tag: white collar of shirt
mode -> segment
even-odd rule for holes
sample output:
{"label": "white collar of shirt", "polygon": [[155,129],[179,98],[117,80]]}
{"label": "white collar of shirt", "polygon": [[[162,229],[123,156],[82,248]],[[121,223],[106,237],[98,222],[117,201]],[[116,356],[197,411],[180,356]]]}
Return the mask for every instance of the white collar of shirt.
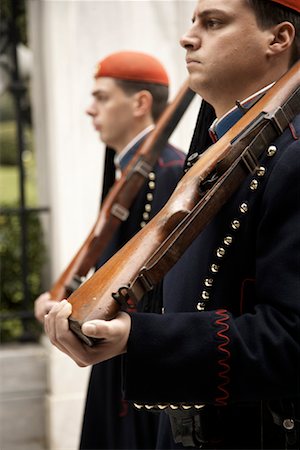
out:
{"label": "white collar of shirt", "polygon": [[[216,140],[221,137],[219,136],[215,136],[215,129],[216,131],[218,125],[225,121],[231,114],[232,116],[234,112],[238,110],[238,106],[235,106],[226,113],[221,117],[215,119],[210,128],[211,137],[212,137],[214,142]],[[259,98],[275,84],[275,82],[273,82],[245,99],[239,102],[239,105],[244,106],[245,106],[245,110],[247,105],[248,104],[253,104],[252,102]]]}

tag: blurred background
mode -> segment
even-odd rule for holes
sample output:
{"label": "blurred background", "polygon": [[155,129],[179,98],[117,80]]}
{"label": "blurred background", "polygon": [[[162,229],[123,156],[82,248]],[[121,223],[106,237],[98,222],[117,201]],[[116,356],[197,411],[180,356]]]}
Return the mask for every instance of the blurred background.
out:
{"label": "blurred background", "polygon": [[[41,327],[35,320],[33,314],[34,298],[49,288],[69,262],[88,234],[98,214],[105,149],[84,111],[89,104],[96,62],[112,52],[120,50],[136,50],[152,54],[163,62],[171,78],[171,101],[187,77],[184,58],[186,54],[179,44],[180,35],[189,27],[195,2],[188,0],[91,1],[87,0],[1,0],[0,13],[0,232],[1,293],[0,314],[0,450],[75,450],[78,445],[89,368],[80,369],[70,360],[50,346]],[[201,99],[196,97],[171,137],[172,143],[187,151],[192,135]]]}

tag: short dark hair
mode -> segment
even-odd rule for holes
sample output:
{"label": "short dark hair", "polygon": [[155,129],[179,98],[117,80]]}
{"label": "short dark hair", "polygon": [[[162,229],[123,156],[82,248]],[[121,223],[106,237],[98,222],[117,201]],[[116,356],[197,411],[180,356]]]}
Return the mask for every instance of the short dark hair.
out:
{"label": "short dark hair", "polygon": [[300,14],[293,10],[270,0],[246,0],[247,4],[253,9],[259,27],[263,29],[280,23],[286,21],[290,22],[294,26],[295,30],[295,39],[292,51],[290,65],[294,64],[300,57]]}
{"label": "short dark hair", "polygon": [[151,111],[154,122],[156,122],[166,107],[168,102],[169,90],[168,86],[153,83],[145,82],[137,82],[128,80],[114,79],[116,83],[126,94],[131,95],[137,92],[144,90],[149,91],[153,98],[152,111]]}

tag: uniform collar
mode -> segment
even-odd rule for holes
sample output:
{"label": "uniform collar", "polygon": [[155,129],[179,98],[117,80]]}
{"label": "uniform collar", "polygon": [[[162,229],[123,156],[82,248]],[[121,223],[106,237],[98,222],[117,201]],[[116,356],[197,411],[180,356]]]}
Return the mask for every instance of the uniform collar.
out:
{"label": "uniform collar", "polygon": [[258,91],[249,97],[244,100],[240,102],[236,102],[238,106],[236,106],[230,110],[224,115],[220,119],[216,118],[209,130],[210,136],[214,143],[221,138],[255,103],[264,95],[266,91],[270,89],[274,83],[271,84]]}
{"label": "uniform collar", "polygon": [[130,161],[134,155],[136,151],[147,134],[151,132],[155,127],[154,124],[150,125],[142,131],[137,135],[136,134],[135,138],[130,141],[121,152],[115,155],[114,162],[116,169],[117,173],[119,171],[125,170],[124,169]]}

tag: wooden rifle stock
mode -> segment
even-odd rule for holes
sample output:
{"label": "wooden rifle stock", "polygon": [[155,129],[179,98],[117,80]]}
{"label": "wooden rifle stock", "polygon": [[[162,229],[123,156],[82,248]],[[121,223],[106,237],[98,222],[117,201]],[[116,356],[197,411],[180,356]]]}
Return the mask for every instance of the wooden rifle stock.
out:
{"label": "wooden rifle stock", "polygon": [[84,280],[90,269],[94,267],[102,253],[120,225],[122,221],[126,220],[129,213],[129,209],[156,163],[160,154],[194,96],[194,92],[190,91],[187,80],[183,85],[174,99],[167,107],[160,117],[154,130],[145,140],[127,166],[120,179],[116,181],[106,197],[100,211],[95,224],[84,242],[67,267],[55,283],[50,290],[51,298],[57,300],[68,298],[71,293],[77,289]]}
{"label": "wooden rifle stock", "polygon": [[[162,278],[180,257],[195,238],[218,212],[249,173],[255,173],[259,167],[258,159],[269,144],[282,133],[294,116],[300,112],[300,63],[297,63],[215,144],[205,151],[199,159],[181,180],[167,203],[159,213],[120,250],[69,298],[72,308],[72,314],[69,321],[71,329],[88,345],[93,345],[94,341],[81,333],[81,324],[88,320],[97,319],[111,320],[122,306],[129,308],[133,305]],[[201,189],[204,184],[213,176],[211,189]]]}

